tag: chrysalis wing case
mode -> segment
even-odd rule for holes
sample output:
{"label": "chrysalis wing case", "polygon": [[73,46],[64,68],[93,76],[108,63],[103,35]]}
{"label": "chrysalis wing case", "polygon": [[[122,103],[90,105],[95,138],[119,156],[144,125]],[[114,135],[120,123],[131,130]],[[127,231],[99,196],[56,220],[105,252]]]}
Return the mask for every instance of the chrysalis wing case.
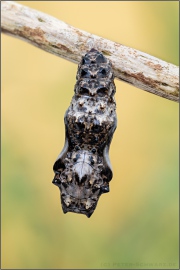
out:
{"label": "chrysalis wing case", "polygon": [[64,118],[66,135],[64,147],[57,159],[53,167],[55,174],[53,183],[60,188],[62,208],[64,213],[72,212],[84,214],[89,218],[94,211],[101,194],[109,192],[109,183],[112,178],[112,170],[109,158],[109,148],[116,126],[117,121],[116,114],[116,104],[114,98],[115,90],[114,77],[111,62],[98,51],[92,48],[82,59],[81,63],[79,64],[76,78],[77,80],[74,90],[75,94],[67,111]]}

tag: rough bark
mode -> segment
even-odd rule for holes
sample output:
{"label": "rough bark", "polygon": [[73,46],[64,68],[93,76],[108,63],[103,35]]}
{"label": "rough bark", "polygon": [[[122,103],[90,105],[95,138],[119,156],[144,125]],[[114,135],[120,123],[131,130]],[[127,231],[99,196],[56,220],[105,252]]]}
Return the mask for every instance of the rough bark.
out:
{"label": "rough bark", "polygon": [[46,51],[66,59],[77,64],[83,55],[92,48],[94,48],[102,52],[105,56],[111,60],[114,72],[116,78],[131,84],[141,89],[165,98],[174,101],[179,102],[179,67],[132,48],[127,47],[123,45],[83,31],[65,23],[53,17],[38,11],[11,1],[1,1],[1,24],[2,32],[24,40]]}

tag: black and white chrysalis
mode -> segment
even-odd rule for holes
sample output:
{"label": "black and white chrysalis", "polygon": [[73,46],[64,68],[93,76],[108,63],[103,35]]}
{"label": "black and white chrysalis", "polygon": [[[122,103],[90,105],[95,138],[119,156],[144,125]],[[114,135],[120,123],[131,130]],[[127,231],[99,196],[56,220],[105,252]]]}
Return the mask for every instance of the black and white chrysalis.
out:
{"label": "black and white chrysalis", "polygon": [[112,178],[112,170],[109,158],[109,148],[116,126],[117,121],[116,114],[116,104],[114,99],[114,95],[116,90],[114,82],[114,77],[111,62],[100,52],[92,48],[82,59],[81,63],[79,64],[76,78],[77,80],[74,90],[75,93],[68,109],[65,114],[64,120],[65,124],[65,144],[63,149],[59,155],[53,167],[55,175],[52,183],[59,187],[61,195],[61,201],[63,213],[72,212],[84,214],[89,218],[94,211],[100,196],[104,193],[109,192],[109,183]]}

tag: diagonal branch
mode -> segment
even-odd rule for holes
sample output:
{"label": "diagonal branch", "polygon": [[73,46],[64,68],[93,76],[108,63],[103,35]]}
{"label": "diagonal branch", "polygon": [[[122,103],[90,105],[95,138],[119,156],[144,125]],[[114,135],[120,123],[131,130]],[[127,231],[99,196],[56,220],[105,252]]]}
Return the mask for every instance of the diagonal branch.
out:
{"label": "diagonal branch", "polygon": [[13,1],[1,1],[1,22],[2,32],[24,40],[48,52],[64,58],[77,64],[85,53],[92,48],[102,51],[106,57],[110,59],[112,63],[114,72],[116,78],[131,84],[141,89],[176,102],[179,102],[179,67],[139,51],[86,32],[71,26],[53,17],[38,11],[16,3]]}

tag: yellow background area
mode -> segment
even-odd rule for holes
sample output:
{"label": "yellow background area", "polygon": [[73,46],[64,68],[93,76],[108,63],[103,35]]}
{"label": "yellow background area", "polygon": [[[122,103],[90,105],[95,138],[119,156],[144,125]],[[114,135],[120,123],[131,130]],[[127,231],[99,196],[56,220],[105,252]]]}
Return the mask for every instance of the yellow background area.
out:
{"label": "yellow background area", "polygon": [[[25,269],[91,268],[146,269],[178,269],[178,104],[136,88],[123,82],[115,80],[118,123],[110,149],[110,156],[114,175],[110,185],[110,192],[102,196],[94,213],[89,220],[86,216],[72,213],[63,214],[61,207],[58,188],[51,183],[54,175],[52,168],[55,161],[64,144],[64,114],[70,103],[74,89],[77,65],[43,51],[21,40],[2,34],[2,198],[2,268]],[[99,2],[23,1],[19,3],[49,14],[75,27],[147,53],[178,66],[179,29],[178,2],[168,1],[139,1]]]}

